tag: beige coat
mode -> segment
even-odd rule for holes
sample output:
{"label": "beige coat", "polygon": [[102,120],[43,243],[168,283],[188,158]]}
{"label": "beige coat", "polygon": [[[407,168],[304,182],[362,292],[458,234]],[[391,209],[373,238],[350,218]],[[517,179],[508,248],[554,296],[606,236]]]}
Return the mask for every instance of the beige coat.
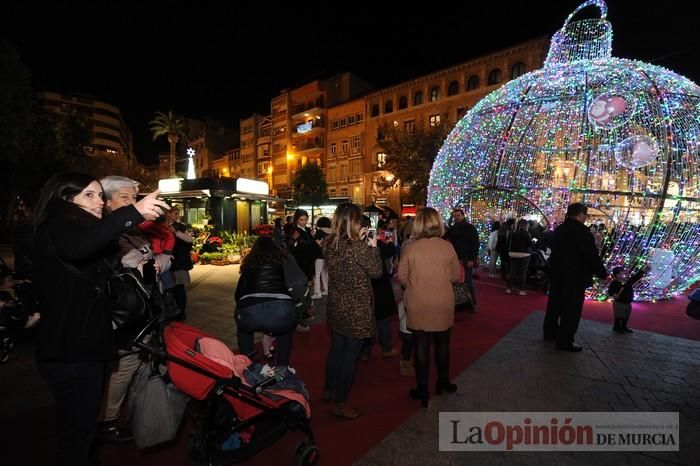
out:
{"label": "beige coat", "polygon": [[443,331],[452,327],[454,323],[454,293],[452,283],[459,280],[460,270],[458,257],[451,243],[440,238],[435,237],[420,239],[411,243],[402,250],[398,273],[398,279],[405,288],[404,299],[407,315],[407,324],[410,329],[429,331]]}

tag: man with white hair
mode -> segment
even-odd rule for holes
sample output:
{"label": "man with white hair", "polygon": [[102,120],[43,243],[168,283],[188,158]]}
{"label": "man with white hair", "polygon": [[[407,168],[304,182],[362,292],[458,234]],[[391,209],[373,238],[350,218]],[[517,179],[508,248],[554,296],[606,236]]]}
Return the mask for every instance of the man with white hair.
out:
{"label": "man with white hair", "polygon": [[[113,364],[109,379],[105,387],[104,399],[100,422],[99,437],[102,441],[112,443],[123,443],[133,439],[130,433],[121,429],[119,425],[119,416],[129,385],[141,362],[138,352],[134,352],[132,348],[124,348],[119,350],[118,357]],[[142,274],[147,285],[155,278],[148,276],[170,267],[170,256],[154,257],[149,240],[145,238],[138,228],[135,227],[122,234],[118,242],[120,250],[119,255],[121,263],[125,267],[138,269]],[[107,214],[122,207],[137,203],[139,183],[132,179],[120,176],[108,176],[100,180],[104,192],[105,210]]]}

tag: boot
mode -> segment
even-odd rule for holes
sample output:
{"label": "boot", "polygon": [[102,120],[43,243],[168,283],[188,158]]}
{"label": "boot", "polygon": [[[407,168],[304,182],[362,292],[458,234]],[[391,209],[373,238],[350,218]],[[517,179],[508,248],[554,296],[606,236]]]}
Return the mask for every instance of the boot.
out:
{"label": "boot", "polygon": [[413,366],[412,362],[409,360],[404,361],[406,360],[401,359],[400,362],[400,375],[405,376],[410,376],[414,377],[415,375],[415,369]]}
{"label": "boot", "polygon": [[630,318],[624,318],[626,319],[621,319],[621,328],[623,332],[629,333],[633,333],[633,332],[629,327],[628,329],[627,323],[629,319]]}
{"label": "boot", "polygon": [[623,319],[617,318],[616,319],[615,317],[614,322],[613,330],[618,333],[624,333],[624,331],[622,327],[622,323]]}
{"label": "boot", "polygon": [[425,408],[428,406],[428,395],[427,384],[417,384],[419,385],[415,388],[410,389],[409,395],[412,399],[421,401],[421,406]]}
{"label": "boot", "polygon": [[331,411],[334,416],[350,420],[356,419],[358,417],[362,414],[359,408],[353,406],[346,403],[341,402],[336,404],[332,411]]}
{"label": "boot", "polygon": [[121,444],[133,440],[133,436],[129,431],[119,428],[117,419],[112,421],[106,421],[99,423],[97,437],[100,442],[114,444]]}
{"label": "boot", "polygon": [[447,393],[452,393],[456,392],[457,388],[458,388],[456,384],[450,383],[449,380],[438,380],[436,384],[436,393],[437,395],[441,395],[444,390]]}

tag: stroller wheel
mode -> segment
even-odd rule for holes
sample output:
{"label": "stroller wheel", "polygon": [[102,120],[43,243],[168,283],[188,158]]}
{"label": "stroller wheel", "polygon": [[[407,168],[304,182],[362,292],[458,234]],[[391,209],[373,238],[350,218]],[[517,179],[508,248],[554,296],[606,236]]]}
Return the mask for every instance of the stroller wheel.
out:
{"label": "stroller wheel", "polygon": [[313,445],[308,445],[303,440],[297,447],[295,453],[295,457],[297,466],[310,466],[314,465],[317,461],[319,457],[319,451],[317,447]]}

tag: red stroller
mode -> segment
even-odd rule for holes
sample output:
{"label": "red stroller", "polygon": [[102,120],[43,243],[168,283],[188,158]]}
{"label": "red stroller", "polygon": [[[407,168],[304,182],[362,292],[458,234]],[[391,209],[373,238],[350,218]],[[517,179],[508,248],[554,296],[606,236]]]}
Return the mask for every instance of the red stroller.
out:
{"label": "red stroller", "polygon": [[[254,386],[248,386],[228,367],[211,360],[195,350],[196,342],[203,337],[214,338],[191,326],[175,322],[164,328],[163,341],[165,350],[143,343],[136,343],[156,357],[166,361],[169,377],[178,389],[195,399],[204,401],[204,411],[199,428],[192,433],[192,448],[190,454],[192,460],[212,466],[240,462],[273,444],[288,432],[298,430],[305,434],[306,440],[299,443],[295,452],[296,465],[314,465],[318,459],[319,452],[314,442],[309,416],[300,403],[286,398],[271,397],[264,388],[276,380],[272,378]],[[226,440],[237,434],[245,435],[249,440],[234,449],[226,449]]]}

